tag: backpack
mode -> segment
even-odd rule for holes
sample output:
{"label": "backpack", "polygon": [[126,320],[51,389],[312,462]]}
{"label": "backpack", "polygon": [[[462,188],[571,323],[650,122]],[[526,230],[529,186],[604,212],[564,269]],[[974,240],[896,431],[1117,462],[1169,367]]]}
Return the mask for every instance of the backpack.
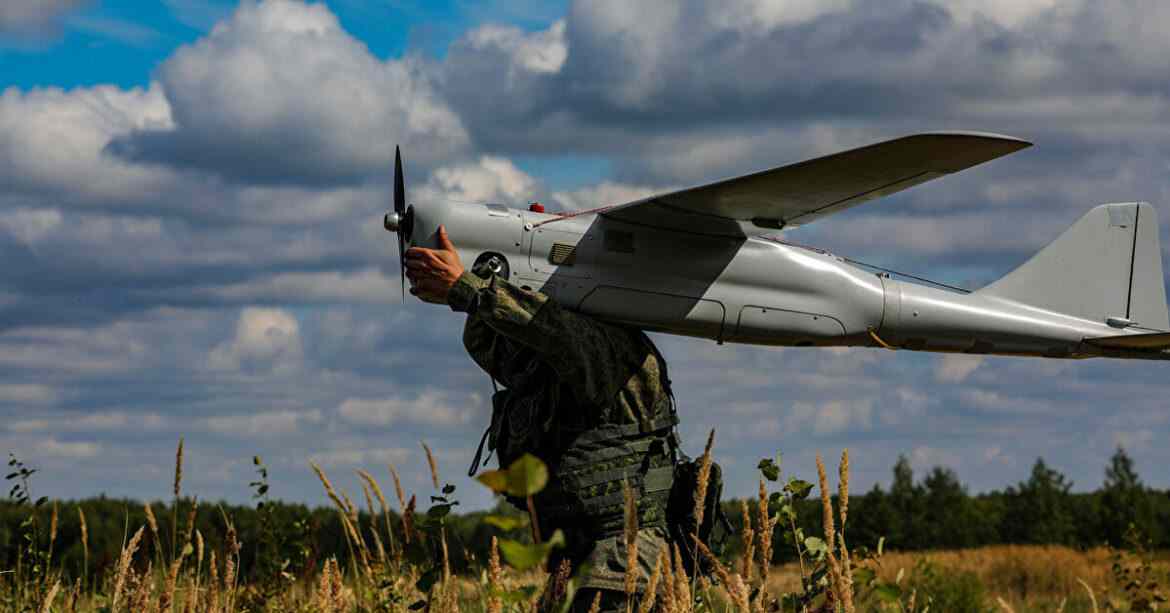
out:
{"label": "backpack", "polygon": [[[703,511],[703,519],[700,526],[697,521],[695,494],[698,490],[702,460],[690,458],[683,452],[676,428],[668,437],[674,457],[674,480],[670,490],[666,512],[666,522],[670,541],[678,546],[680,556],[689,577],[696,577],[696,567],[701,575],[713,574],[714,564],[700,553],[694,543],[694,535],[717,556],[721,554],[727,538],[733,531],[720,503],[723,489],[722,468],[717,462],[711,462],[704,499],[701,504]],[[670,412],[677,418],[677,409],[665,360],[654,344],[647,338],[647,342],[653,350],[658,361],[670,400]]]}

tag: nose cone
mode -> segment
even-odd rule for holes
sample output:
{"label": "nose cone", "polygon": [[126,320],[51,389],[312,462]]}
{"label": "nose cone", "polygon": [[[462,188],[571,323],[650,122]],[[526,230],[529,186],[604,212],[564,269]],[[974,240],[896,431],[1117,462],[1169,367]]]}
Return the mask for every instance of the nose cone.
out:
{"label": "nose cone", "polygon": [[394,232],[398,232],[402,226],[403,216],[396,212],[390,211],[385,214],[384,219],[384,227],[387,231]]}

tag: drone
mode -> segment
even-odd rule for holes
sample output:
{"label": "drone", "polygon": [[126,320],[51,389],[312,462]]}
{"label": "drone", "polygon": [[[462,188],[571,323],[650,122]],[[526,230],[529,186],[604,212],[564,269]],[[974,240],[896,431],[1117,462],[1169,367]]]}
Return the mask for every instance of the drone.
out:
{"label": "drone", "polygon": [[901,277],[816,248],[785,242],[779,231],[815,222],[850,208],[1030,147],[1029,141],[1001,135],[968,131],[911,135],[796,163],[612,206],[555,214],[535,203],[524,210],[491,203],[470,204],[441,201],[406,206],[401,153],[396,149],[393,210],[384,215],[383,228],[397,234],[400,260],[408,246],[436,247],[438,226],[444,225],[462,259],[525,289],[542,292],[566,308],[610,322],[651,331],[742,344],[806,347],[870,347],[934,352],[1062,358],[1170,359],[1170,332],[1156,212],[1145,202],[1103,204],[1090,210],[1058,238],[1007,275],[973,292]]}

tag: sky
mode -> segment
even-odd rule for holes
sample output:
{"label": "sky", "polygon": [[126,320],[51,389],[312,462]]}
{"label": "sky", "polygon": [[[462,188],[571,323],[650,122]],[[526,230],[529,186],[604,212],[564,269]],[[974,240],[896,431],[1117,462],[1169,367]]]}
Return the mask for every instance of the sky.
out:
{"label": "sky", "polygon": [[[176,441],[185,436],[184,489],[205,500],[247,501],[255,454],[270,466],[275,497],[312,504],[327,503],[307,464],[314,460],[353,495],[359,467],[385,481],[389,462],[403,471],[406,488],[426,494],[430,487],[419,442],[426,440],[466,509],[492,505],[489,493],[464,475],[489,412],[490,383],[461,349],[462,315],[400,297],[396,245],[379,223],[389,198],[393,146],[403,145],[410,201],[541,202],[556,212],[611,204],[917,132],[956,129],[998,132],[1034,141],[1034,148],[788,232],[788,239],[974,289],[1008,273],[1100,202],[1147,201],[1170,219],[1170,4],[1160,0],[803,0],[649,1],[423,0],[245,1],[14,0],[0,6],[0,445],[38,469],[33,493],[69,499],[101,494],[149,499],[169,497]],[[1039,455],[1085,491],[1100,486],[1108,457],[1122,444],[1147,484],[1169,488],[1170,379],[1161,363],[931,355],[875,349],[763,349],[658,335],[678,396],[685,446],[695,455],[712,427],[729,497],[753,492],[758,460],[781,451],[786,472],[811,477],[816,452],[831,458],[850,448],[854,492],[889,483],[891,465],[904,454],[918,471],[947,466],[977,493],[1023,481]]]}

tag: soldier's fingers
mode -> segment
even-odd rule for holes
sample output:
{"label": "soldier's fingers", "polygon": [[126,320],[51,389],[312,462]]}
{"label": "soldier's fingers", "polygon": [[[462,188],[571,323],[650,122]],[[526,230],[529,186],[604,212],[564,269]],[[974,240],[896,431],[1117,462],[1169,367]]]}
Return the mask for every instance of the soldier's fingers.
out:
{"label": "soldier's fingers", "polygon": [[406,266],[408,270],[429,270],[434,267],[429,262],[419,259],[408,259],[406,262]]}
{"label": "soldier's fingers", "polygon": [[455,251],[455,248],[453,244],[450,240],[444,226],[440,225],[438,229],[438,234],[437,236],[439,248],[444,251]]}

